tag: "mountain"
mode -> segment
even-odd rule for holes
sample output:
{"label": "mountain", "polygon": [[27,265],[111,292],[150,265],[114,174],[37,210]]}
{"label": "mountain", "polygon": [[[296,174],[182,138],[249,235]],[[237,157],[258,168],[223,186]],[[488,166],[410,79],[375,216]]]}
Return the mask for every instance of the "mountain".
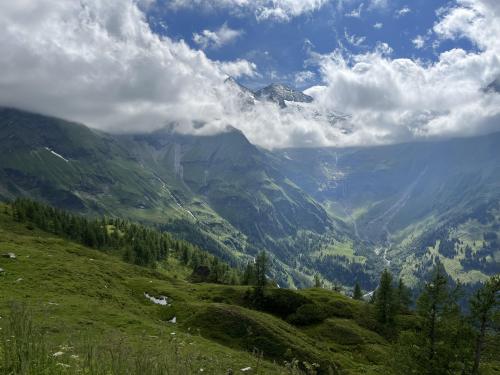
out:
{"label": "mountain", "polygon": [[486,136],[440,141],[373,147],[342,149],[293,149],[280,151],[282,158],[281,168],[287,176],[326,208],[334,216],[351,223],[357,237],[378,254],[395,272],[400,272],[407,282],[415,285],[437,260],[442,262],[450,275],[464,282],[470,282],[500,271],[500,252],[498,238],[500,229],[500,132]]}
{"label": "mountain", "polygon": [[254,92],[238,82],[232,77],[229,77],[225,80],[225,84],[235,90],[244,105],[251,105],[255,104],[255,101],[269,101],[277,103],[282,108],[287,108],[286,102],[305,103],[310,103],[314,100],[311,96],[307,95],[300,91],[291,88],[285,85],[276,83],[271,84]]}
{"label": "mountain", "polygon": [[89,215],[101,214],[129,218],[176,233],[234,265],[243,265],[264,248],[271,254],[273,266],[270,276],[283,286],[300,287],[311,285],[315,274],[320,273],[327,285],[340,284],[350,288],[357,280],[366,291],[375,288],[380,270],[387,267],[416,288],[433,264],[442,262],[450,276],[471,284],[499,271],[500,197],[500,133],[468,138],[375,147],[265,150],[251,144],[239,130],[230,127],[220,134],[208,136],[181,135],[166,129],[147,134],[112,135],[89,129],[83,125],[36,114],[5,108],[0,110],[0,199],[8,200],[22,195],[45,201],[53,205]]}
{"label": "mountain", "polygon": [[152,224],[178,228],[178,232],[184,236],[188,235],[197,243],[223,258],[235,262],[243,255],[240,248],[223,243],[211,229],[198,223],[192,212],[202,211],[213,225],[218,225],[227,236],[244,237],[237,230],[208,207],[198,201],[175,179],[171,179],[168,183],[160,178],[155,171],[140,163],[119,139],[108,134],[90,129],[82,125],[54,118],[5,108],[0,111],[0,198],[7,200],[22,196],[42,200],[59,207],[87,214],[101,214],[131,218]]}
{"label": "mountain", "polygon": [[331,236],[335,226],[342,227],[341,223],[335,223],[321,206],[272,166],[272,155],[250,144],[241,132],[233,128],[221,134],[203,137],[183,136],[164,129],[151,134],[112,136],[70,122],[11,109],[3,109],[0,113],[0,135],[2,135],[0,163],[0,197],[9,200],[21,195],[44,200],[56,206],[90,214],[95,213],[126,217],[161,226],[191,240],[221,257],[234,263],[244,262],[262,249],[267,249],[275,255],[275,276],[282,285],[307,285],[315,272],[307,267],[296,269],[294,261],[302,250],[298,243],[307,235],[321,236],[327,233]]}
{"label": "mountain", "polygon": [[293,89],[287,86],[282,84],[278,84],[274,83],[259,90],[255,92],[255,97],[261,100],[267,100],[272,101],[278,103],[281,108],[286,108],[286,101],[292,102],[309,103],[313,101],[312,97],[301,92]]}

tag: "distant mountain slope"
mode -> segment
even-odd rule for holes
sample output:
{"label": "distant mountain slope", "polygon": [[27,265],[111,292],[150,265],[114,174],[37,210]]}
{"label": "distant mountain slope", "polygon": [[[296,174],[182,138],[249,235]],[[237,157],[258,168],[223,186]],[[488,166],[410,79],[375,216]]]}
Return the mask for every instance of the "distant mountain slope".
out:
{"label": "distant mountain slope", "polygon": [[[185,194],[185,190],[174,183],[169,185],[152,170],[139,163],[120,141],[110,135],[90,129],[82,125],[58,119],[11,109],[0,109],[0,198],[7,199],[23,196],[44,200],[56,206],[84,213],[95,213],[125,217],[156,224],[167,224],[173,228],[179,228],[180,234],[191,235],[197,244],[228,260],[234,261],[241,255],[240,248],[229,246],[219,241],[209,228],[195,224],[196,220],[191,211],[192,197]],[[229,223],[222,221],[222,225],[229,236],[242,236]],[[202,209],[210,217],[219,218],[208,206]]]}
{"label": "distant mountain slope", "polygon": [[[380,252],[381,258],[383,252],[392,266],[414,281],[427,267],[417,270],[407,267],[420,267],[422,263],[431,263],[438,259],[447,264],[449,273],[467,282],[484,276],[470,269],[483,269],[485,275],[500,271],[500,251],[497,240],[486,241],[487,233],[500,234],[499,206],[500,198],[500,132],[484,136],[444,141],[348,149],[297,149],[280,151],[283,171],[298,185],[329,209],[330,213],[351,222],[358,236]],[[484,247],[477,244],[472,253],[472,258],[486,262],[484,266],[466,267],[465,250],[471,234],[464,233],[465,227],[478,232],[473,235],[476,242],[486,240]],[[445,240],[452,241],[455,254],[449,258],[428,248],[437,246]],[[419,254],[428,254],[419,260]]]}
{"label": "distant mountain slope", "polygon": [[266,242],[266,237],[276,238],[294,234],[299,228],[319,232],[325,231],[330,224],[329,218],[324,209],[315,202],[271,165],[266,154],[251,144],[239,130],[232,129],[227,132],[212,136],[198,137],[177,135],[166,132],[156,132],[150,135],[128,137],[128,147],[141,162],[149,166],[166,179],[174,178],[189,189],[192,193],[204,197],[213,209],[250,237]]}
{"label": "distant mountain slope", "polygon": [[0,109],[0,199],[27,196],[80,212],[123,216],[168,229],[233,263],[244,263],[264,248],[273,255],[273,276],[281,285],[298,286],[311,285],[314,273],[319,272],[327,282],[352,286],[356,280],[366,289],[374,288],[376,276],[382,268],[390,266],[414,285],[436,261],[444,262],[450,275],[468,282],[475,282],[498,270],[500,223],[500,133],[479,137],[389,146],[337,149],[297,149],[266,151],[251,144],[240,131],[230,128],[220,134],[202,137],[177,134],[165,129],[150,134],[110,135],[67,121],[11,109]]}
{"label": "distant mountain slope", "polygon": [[259,249],[267,249],[276,256],[275,277],[283,284],[307,285],[314,270],[306,269],[289,271],[301,249],[297,244],[297,236],[304,232],[321,235],[332,230],[333,222],[322,207],[273,167],[271,155],[250,144],[243,134],[235,129],[213,136],[201,137],[183,136],[164,130],[145,135],[115,136],[91,130],[79,124],[11,109],[3,109],[0,113],[0,150],[0,197],[8,199],[18,196],[26,196],[44,200],[61,207],[89,213],[96,212],[122,216],[161,225],[186,237],[227,260],[244,259],[244,255],[254,256]]}

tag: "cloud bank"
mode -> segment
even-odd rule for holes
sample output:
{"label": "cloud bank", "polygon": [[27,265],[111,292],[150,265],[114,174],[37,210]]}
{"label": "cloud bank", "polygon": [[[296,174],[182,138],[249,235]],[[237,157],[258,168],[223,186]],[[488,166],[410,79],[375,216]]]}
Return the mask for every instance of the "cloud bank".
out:
{"label": "cloud bank", "polygon": [[[441,53],[435,62],[393,58],[390,47],[382,43],[372,51],[352,55],[341,49],[327,54],[311,54],[311,62],[317,64],[323,84],[306,90],[316,100],[310,104],[292,104],[283,110],[273,103],[259,102],[250,107],[235,85],[224,84],[227,74],[236,77],[258,75],[258,67],[246,60],[223,62],[210,60],[204,52],[190,48],[186,43],[159,36],[150,30],[144,11],[152,0],[124,0],[38,1],[21,0],[14,2],[3,2],[0,6],[0,105],[17,107],[76,120],[97,128],[113,131],[147,131],[175,123],[179,132],[203,135],[223,131],[230,125],[242,130],[253,143],[266,147],[331,146],[378,144],[430,138],[478,134],[500,129],[500,94],[483,89],[500,74],[500,4],[495,0],[463,0],[440,12],[440,18],[428,35],[436,42],[466,38],[476,46],[474,52],[456,48]],[[285,10],[288,17],[321,6],[325,1],[277,1],[215,0],[212,4],[247,6],[263,15],[266,4],[274,4],[268,11]],[[297,75],[297,83],[306,82],[313,74],[306,71]],[[216,38],[207,35],[207,43],[215,43]],[[193,3],[197,0],[177,0]]]}

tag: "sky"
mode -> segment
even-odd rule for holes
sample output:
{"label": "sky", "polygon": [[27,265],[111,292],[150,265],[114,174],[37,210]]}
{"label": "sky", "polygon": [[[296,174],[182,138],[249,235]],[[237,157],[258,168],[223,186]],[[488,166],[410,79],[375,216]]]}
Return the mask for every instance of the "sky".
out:
{"label": "sky", "polygon": [[[172,124],[179,132],[203,135],[226,131],[230,125],[239,129],[254,143],[267,148],[372,145],[482,134],[500,130],[500,93],[485,88],[500,76],[500,2],[496,0],[95,0],[19,0],[0,3],[0,104],[70,119],[111,132],[147,132]],[[293,104],[283,109],[273,103],[259,102],[250,107],[244,103],[236,87],[224,82],[229,75],[253,90],[277,81],[302,90],[314,98],[313,103]]]}

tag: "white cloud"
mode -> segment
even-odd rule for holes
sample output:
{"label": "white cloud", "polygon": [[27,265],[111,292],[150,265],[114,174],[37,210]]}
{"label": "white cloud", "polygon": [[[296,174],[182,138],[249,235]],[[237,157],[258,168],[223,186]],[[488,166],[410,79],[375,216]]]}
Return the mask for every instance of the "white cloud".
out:
{"label": "white cloud", "polygon": [[352,115],[349,121],[349,133],[341,137],[343,143],[379,143],[435,137],[459,136],[483,133],[500,129],[500,95],[491,92],[485,93],[483,88],[500,75],[500,46],[495,35],[500,35],[499,6],[487,0],[460,1],[460,6],[445,11],[434,27],[435,33],[441,38],[468,38],[479,47],[480,51],[468,52],[458,48],[443,52],[435,63],[431,63],[408,59],[395,59],[380,50],[368,53],[347,56],[340,51],[335,51],[330,54],[317,56],[325,85],[312,88],[307,92],[313,96],[323,111],[339,109]]}
{"label": "white cloud", "polygon": [[307,71],[302,71],[295,74],[294,80],[296,85],[301,86],[311,81],[316,78],[316,74],[314,72],[305,70]]}
{"label": "white cloud", "polygon": [[384,9],[388,7],[388,0],[370,0],[369,7],[369,9]]}
{"label": "white cloud", "polygon": [[413,39],[412,42],[416,49],[421,49],[425,46],[426,38],[423,36],[421,35],[419,35]]}
{"label": "white cloud", "polygon": [[230,10],[235,15],[246,16],[249,12],[254,14],[258,21],[267,20],[288,21],[293,18],[303,14],[312,12],[319,9],[333,0],[210,0],[171,0],[168,5],[173,9],[185,8],[187,7],[192,8],[213,9],[222,8]]}
{"label": "white cloud", "polygon": [[362,44],[366,39],[366,37],[362,36],[357,36],[353,34],[349,34],[345,29],[344,34],[345,38],[348,42],[350,44],[354,46],[361,46]]}
{"label": "white cloud", "polygon": [[408,7],[406,6],[396,11],[396,17],[399,18],[404,16],[410,13],[411,11],[412,10]]}
{"label": "white cloud", "polygon": [[[8,105],[72,119],[102,129],[141,131],[155,129],[167,123],[176,123],[178,131],[196,134],[209,134],[222,131],[230,124],[243,131],[251,141],[264,147],[311,146],[376,144],[434,137],[483,133],[500,128],[500,95],[481,90],[500,75],[500,29],[500,6],[493,0],[461,0],[456,7],[444,11],[433,29],[434,35],[441,39],[467,38],[477,45],[478,51],[469,52],[459,49],[446,50],[434,63],[392,58],[389,45],[381,44],[373,51],[352,56],[338,50],[324,55],[311,55],[321,71],[316,78],[325,83],[306,91],[316,99],[313,103],[291,105],[281,111],[275,103],[258,103],[252,107],[245,107],[234,87],[223,83],[226,76],[257,75],[256,66],[248,61],[219,62],[211,60],[201,51],[192,50],[187,44],[156,35],[152,32],[136,0],[88,0],[55,2],[51,0],[19,0],[15,2],[1,2],[0,10],[0,105]],[[350,119],[338,120],[338,111],[350,114]],[[307,79],[309,74],[304,72],[294,78]],[[361,37],[346,34],[355,42]],[[195,128],[193,122],[206,124]]]}
{"label": "white cloud", "polygon": [[372,26],[376,29],[382,29],[383,25],[383,23],[379,22],[376,23]]}
{"label": "white cloud", "polygon": [[355,18],[361,18],[362,10],[364,5],[362,2],[358,7],[345,14],[346,17]]}
{"label": "white cloud", "polygon": [[209,29],[204,30],[200,33],[193,33],[193,41],[197,44],[203,49],[211,48],[216,49],[233,42],[238,38],[242,36],[243,32],[242,30],[236,30],[229,28],[226,22],[220,28],[214,31],[208,30]]}
{"label": "white cloud", "polygon": [[192,50],[183,42],[175,42],[167,37],[160,37],[152,33],[141,11],[134,0],[91,0],[55,2],[51,0],[40,0],[36,2],[21,0],[14,2],[3,2],[0,6],[0,68],[0,104],[14,106],[76,120],[98,128],[125,130],[145,130],[161,126],[168,121],[202,120],[220,116],[224,111],[224,104],[218,101],[217,92],[224,90],[223,83],[227,73],[235,76],[255,74],[255,65],[244,60],[221,63],[208,59],[203,52]]}

